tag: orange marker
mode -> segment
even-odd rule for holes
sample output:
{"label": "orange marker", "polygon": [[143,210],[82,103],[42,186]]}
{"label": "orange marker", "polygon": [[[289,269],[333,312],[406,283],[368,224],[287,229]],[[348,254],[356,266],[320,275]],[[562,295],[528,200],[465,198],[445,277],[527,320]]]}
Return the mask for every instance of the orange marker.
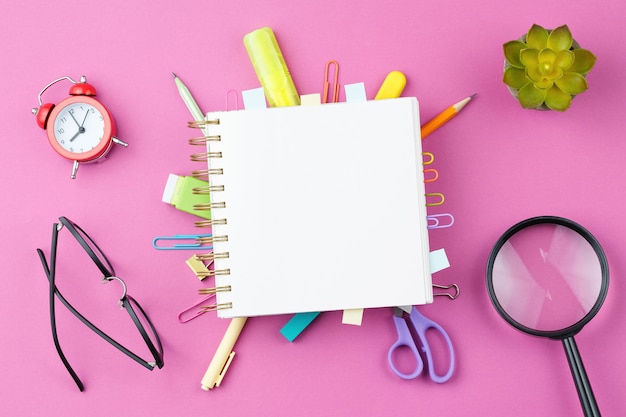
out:
{"label": "orange marker", "polygon": [[448,121],[459,113],[477,94],[472,94],[472,95],[454,104],[436,116],[428,122],[421,127],[421,134],[422,140]]}

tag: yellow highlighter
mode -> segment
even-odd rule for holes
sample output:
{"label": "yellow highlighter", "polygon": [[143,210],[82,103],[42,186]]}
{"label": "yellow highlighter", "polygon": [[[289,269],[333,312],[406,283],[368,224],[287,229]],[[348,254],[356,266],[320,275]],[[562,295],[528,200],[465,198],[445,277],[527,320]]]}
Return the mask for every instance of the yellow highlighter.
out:
{"label": "yellow highlighter", "polygon": [[406,76],[402,72],[398,71],[393,71],[388,74],[375,97],[375,100],[387,99],[392,98],[398,98],[402,93],[406,84]]}
{"label": "yellow highlighter", "polygon": [[289,71],[272,29],[267,27],[256,30],[244,36],[243,40],[244,44],[257,76],[261,84],[270,107],[278,107],[300,105],[300,98],[296,89]]}

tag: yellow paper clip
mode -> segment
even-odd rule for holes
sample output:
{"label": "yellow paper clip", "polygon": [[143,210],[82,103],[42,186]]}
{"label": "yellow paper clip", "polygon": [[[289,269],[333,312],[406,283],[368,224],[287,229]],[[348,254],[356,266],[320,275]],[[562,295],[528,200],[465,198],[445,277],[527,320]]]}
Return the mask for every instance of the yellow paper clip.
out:
{"label": "yellow paper clip", "polygon": [[440,193],[428,193],[426,194],[425,195],[427,200],[426,205],[428,207],[439,206],[443,204],[445,200],[444,194]]}
{"label": "yellow paper clip", "polygon": [[328,103],[328,98],[330,86],[329,77],[329,70],[331,65],[334,65],[334,74],[333,95],[331,101],[334,103],[339,101],[339,96],[340,86],[338,82],[338,76],[339,68],[338,63],[334,60],[329,60],[326,64],[324,79],[324,83],[323,98],[322,103]]}
{"label": "yellow paper clip", "polygon": [[430,152],[422,152],[423,160],[423,165],[428,165],[433,163],[434,161],[434,155]]}

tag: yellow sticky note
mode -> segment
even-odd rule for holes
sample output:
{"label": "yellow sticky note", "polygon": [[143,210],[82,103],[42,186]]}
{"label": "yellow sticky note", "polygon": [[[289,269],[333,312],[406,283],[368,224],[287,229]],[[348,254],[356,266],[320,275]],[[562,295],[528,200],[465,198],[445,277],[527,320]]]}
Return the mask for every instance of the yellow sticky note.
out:
{"label": "yellow sticky note", "polygon": [[343,310],[343,314],[342,321],[343,324],[347,324],[359,326],[362,324],[363,311],[362,307],[358,309],[347,309]]}

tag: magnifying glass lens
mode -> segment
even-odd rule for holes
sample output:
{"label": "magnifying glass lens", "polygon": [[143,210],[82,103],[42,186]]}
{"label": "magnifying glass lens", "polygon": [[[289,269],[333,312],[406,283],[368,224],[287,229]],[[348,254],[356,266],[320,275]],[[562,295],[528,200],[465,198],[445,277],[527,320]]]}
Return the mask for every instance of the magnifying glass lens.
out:
{"label": "magnifying glass lens", "polygon": [[600,297],[603,281],[603,273],[598,255],[590,243],[578,232],[562,225],[551,223],[539,223],[518,230],[505,241],[494,259],[491,277],[495,297],[501,308],[512,320],[527,328],[541,332],[556,332],[570,327],[582,321],[592,310]]}

